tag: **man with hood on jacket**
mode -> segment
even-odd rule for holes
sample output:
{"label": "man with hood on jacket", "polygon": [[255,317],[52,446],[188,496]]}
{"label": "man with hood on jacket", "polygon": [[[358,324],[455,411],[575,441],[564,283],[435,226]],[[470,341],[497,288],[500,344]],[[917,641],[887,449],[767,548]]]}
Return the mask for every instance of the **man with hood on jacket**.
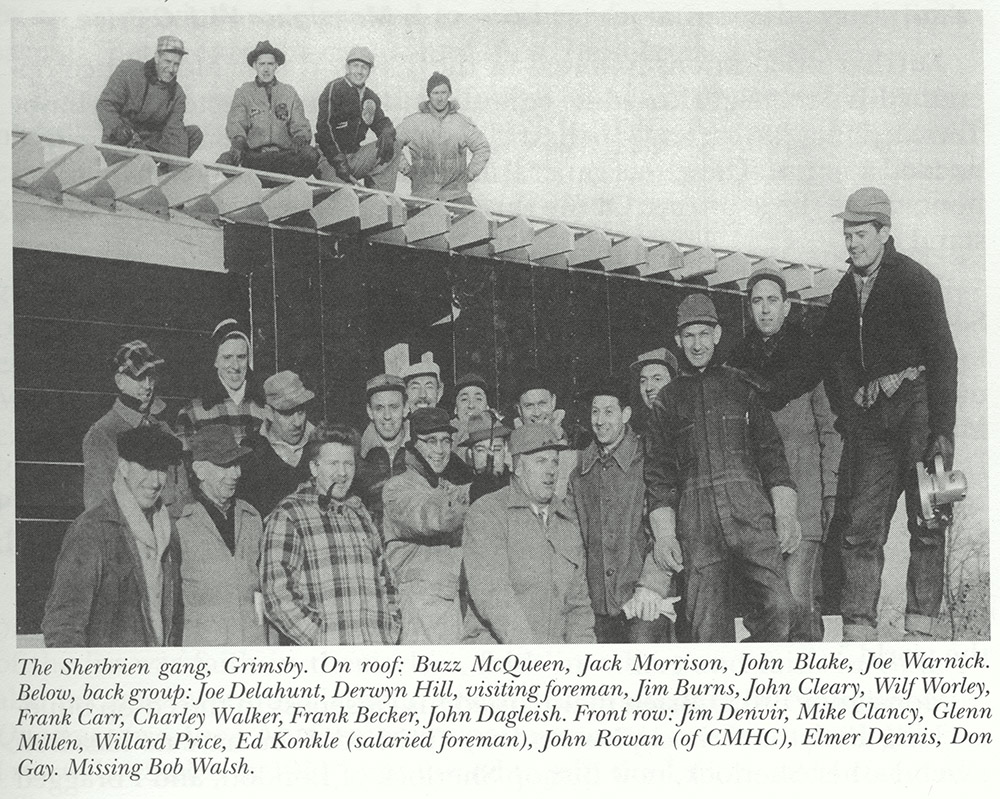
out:
{"label": "man with hood on jacket", "polygon": [[[490,146],[485,136],[469,118],[459,112],[459,104],[451,99],[452,91],[450,80],[443,74],[434,72],[427,84],[428,99],[418,105],[418,112],[405,118],[397,129],[397,143],[410,149],[411,162],[404,156],[400,158],[399,170],[411,179],[411,195],[465,205],[475,205],[467,186],[484,170],[490,156]],[[467,161],[467,152],[471,153],[472,159]]]}

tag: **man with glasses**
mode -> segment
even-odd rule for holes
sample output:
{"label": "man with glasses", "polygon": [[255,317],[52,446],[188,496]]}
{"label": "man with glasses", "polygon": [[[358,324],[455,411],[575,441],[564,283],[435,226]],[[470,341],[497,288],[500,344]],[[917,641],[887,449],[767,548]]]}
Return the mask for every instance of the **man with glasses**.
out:
{"label": "man with glasses", "polygon": [[398,589],[402,618],[402,644],[456,644],[462,636],[462,614],[459,599],[459,586],[462,556],[461,535],[468,504],[469,485],[454,485],[444,475],[452,454],[452,435],[455,430],[445,409],[422,407],[411,412],[409,419],[409,441],[406,446],[406,471],[388,480],[383,489],[384,513],[384,534],[387,556]]}

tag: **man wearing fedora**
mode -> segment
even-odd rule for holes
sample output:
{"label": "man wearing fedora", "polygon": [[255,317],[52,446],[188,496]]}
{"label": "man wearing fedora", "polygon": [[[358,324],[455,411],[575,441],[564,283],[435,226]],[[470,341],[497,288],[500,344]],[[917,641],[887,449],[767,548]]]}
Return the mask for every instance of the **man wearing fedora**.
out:
{"label": "man wearing fedora", "polygon": [[[330,82],[320,95],[317,122],[317,143],[322,153],[318,169],[320,179],[354,184],[362,180],[366,186],[386,192],[394,192],[401,149],[396,142],[396,131],[389,117],[384,114],[379,96],[365,85],[374,64],[374,55],[367,46],[354,46],[346,57],[346,75]],[[378,141],[364,143],[369,129],[376,135]]]}
{"label": "man wearing fedora", "polygon": [[878,605],[885,546],[892,516],[900,495],[905,492],[910,540],[905,621],[906,637],[919,640],[933,637],[943,595],[946,527],[926,524],[921,518],[915,464],[921,460],[930,470],[939,455],[946,470],[952,468],[957,390],[957,357],[939,281],[923,266],[896,250],[891,231],[891,208],[888,196],[880,188],[864,187],[849,195],[841,217],[850,268],[833,291],[818,337],[831,401],[845,440],[840,479],[849,481],[838,496],[837,516],[843,518],[841,545],[844,579],[841,609],[844,641],[877,640]]}
{"label": "man wearing fedora", "polygon": [[259,42],[247,56],[247,62],[256,72],[255,80],[242,84],[236,91],[227,119],[226,134],[231,143],[230,149],[217,159],[219,163],[302,177],[312,176],[319,161],[319,152],[311,146],[312,131],[301,100],[294,88],[278,81],[275,75],[277,68],[285,63],[285,54],[267,40]]}
{"label": "man wearing fedora", "polygon": [[494,641],[505,644],[595,643],[594,615],[588,595],[584,546],[574,512],[555,493],[559,452],[566,447],[549,423],[526,423],[510,434],[514,474],[508,486],[478,499],[465,518],[464,561],[472,610]]}
{"label": "man wearing fedora", "polygon": [[264,383],[265,400],[264,417],[259,430],[248,434],[242,443],[252,450],[243,464],[238,496],[253,505],[262,517],[266,517],[281,499],[295,491],[298,485],[310,479],[309,464],[303,453],[315,429],[314,425],[307,419],[306,406],[316,395],[304,386],[298,375],[286,370],[269,377]]}
{"label": "man wearing fedora", "polygon": [[200,127],[184,124],[186,96],[176,77],[183,57],[187,52],[181,39],[171,35],[159,36],[153,58],[145,62],[130,58],[120,62],[112,74],[97,103],[97,112],[103,131],[101,142],[185,157],[192,156],[204,139]]}
{"label": "man wearing fedora", "polygon": [[170,469],[181,461],[182,446],[179,440],[157,426],[141,426],[123,432],[117,439],[118,458],[111,496],[75,519],[64,537],[41,627],[47,647],[126,647],[181,646],[183,621],[180,567],[181,556],[179,540],[174,524],[160,498]]}
{"label": "man wearing fedora", "polygon": [[791,592],[796,604],[791,633],[791,641],[820,641],[823,637],[822,619],[817,598],[821,596],[821,549],[825,534],[833,517],[842,444],[834,425],[834,419],[822,382],[809,390],[800,377],[804,367],[812,367],[812,338],[799,322],[789,317],[791,306],[784,277],[779,270],[762,266],[749,276],[747,292],[753,326],[729,357],[729,364],[747,372],[760,387],[762,403],[770,410],[783,442],[792,477],[797,489],[798,516],[802,530],[802,542],[785,562]]}

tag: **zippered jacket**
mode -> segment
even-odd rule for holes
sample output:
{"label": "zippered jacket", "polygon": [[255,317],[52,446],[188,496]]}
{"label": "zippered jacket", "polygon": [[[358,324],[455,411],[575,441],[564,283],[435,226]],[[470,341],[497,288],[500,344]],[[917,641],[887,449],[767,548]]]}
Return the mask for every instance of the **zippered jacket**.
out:
{"label": "zippered jacket", "polygon": [[365,139],[369,128],[379,137],[388,129],[395,132],[391,120],[384,114],[378,95],[365,86],[362,93],[343,76],[329,83],[320,95],[316,137],[317,143],[323,154],[331,164],[338,155],[355,153]]}

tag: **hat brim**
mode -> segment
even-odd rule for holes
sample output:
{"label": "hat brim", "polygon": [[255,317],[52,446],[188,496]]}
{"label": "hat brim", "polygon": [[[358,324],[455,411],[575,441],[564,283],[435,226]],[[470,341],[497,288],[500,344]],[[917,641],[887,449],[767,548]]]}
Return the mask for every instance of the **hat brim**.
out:
{"label": "hat brim", "polygon": [[289,411],[302,406],[314,399],[316,395],[311,390],[303,389],[303,391],[291,398],[283,400],[280,405],[275,405],[268,402],[267,404],[274,409],[280,411]]}
{"label": "hat brim", "polygon": [[208,458],[200,458],[192,456],[193,461],[203,460],[211,463],[217,466],[224,467],[230,466],[251,454],[253,450],[242,445],[237,445],[235,448],[226,452],[221,455]]}
{"label": "hat brim", "polygon": [[512,431],[504,425],[497,425],[492,431],[486,430],[470,434],[457,445],[461,447],[471,447],[484,440],[499,439],[505,440],[511,435]]}
{"label": "hat brim", "polygon": [[848,222],[855,223],[859,223],[877,222],[883,225],[891,225],[890,217],[879,213],[874,214],[870,213],[867,214],[856,212],[845,211],[834,215],[834,218],[840,218]]}
{"label": "hat brim", "polygon": [[676,331],[679,332],[684,328],[693,324],[704,324],[712,326],[718,326],[719,323],[717,318],[700,317],[686,320],[680,323],[676,327]]}
{"label": "hat brim", "polygon": [[285,62],[285,55],[279,48],[273,48],[269,49],[255,50],[247,54],[247,63],[252,67],[259,56],[265,54],[270,54],[274,56],[277,66],[282,66]]}
{"label": "hat brim", "polygon": [[646,365],[653,364],[661,364],[669,369],[676,368],[676,365],[664,359],[656,358],[650,358],[636,361],[632,363],[629,368],[633,373],[638,374]]}
{"label": "hat brim", "polygon": [[551,450],[559,452],[569,449],[569,444],[562,442],[552,442],[544,445],[532,447],[532,448],[518,452],[511,453],[517,455],[526,455]]}

